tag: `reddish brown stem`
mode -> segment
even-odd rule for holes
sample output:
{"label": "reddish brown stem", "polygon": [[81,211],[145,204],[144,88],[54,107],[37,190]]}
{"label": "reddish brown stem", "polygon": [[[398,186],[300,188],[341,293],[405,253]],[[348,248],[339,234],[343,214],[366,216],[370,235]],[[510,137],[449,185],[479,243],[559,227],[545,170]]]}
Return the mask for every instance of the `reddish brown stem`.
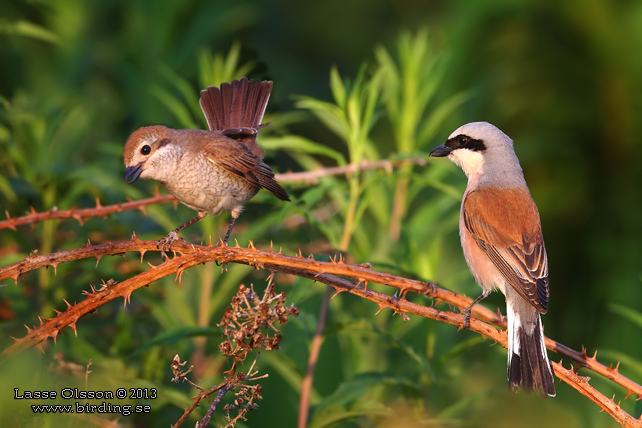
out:
{"label": "reddish brown stem", "polygon": [[[32,346],[38,345],[49,337],[55,338],[60,329],[68,325],[74,327],[79,318],[91,312],[104,303],[119,297],[124,297],[126,301],[134,290],[175,272],[179,279],[185,269],[208,261],[231,262],[246,264],[276,272],[284,272],[312,279],[333,286],[338,292],[347,291],[378,304],[380,308],[390,308],[399,313],[411,313],[462,327],[464,320],[463,315],[417,304],[368,289],[360,283],[373,282],[400,288],[402,297],[408,291],[412,290],[465,309],[470,303],[470,299],[452,292],[438,288],[432,282],[426,283],[375,271],[366,267],[346,264],[340,259],[329,262],[321,262],[300,256],[293,257],[274,252],[257,250],[251,242],[249,248],[200,246],[176,242],[173,249],[183,254],[119,284],[109,284],[99,291],[88,292],[86,299],[76,305],[69,305],[68,309],[52,319],[47,320],[13,345],[5,350],[3,354],[14,354]],[[130,251],[157,251],[156,241],[142,241],[135,238],[130,241],[83,247],[78,249],[38,256],[34,255],[28,257],[23,261],[0,269],[0,281],[9,278],[17,279],[23,273],[45,266],[56,266],[61,262],[120,254]],[[630,416],[611,400],[605,397],[574,372],[564,368],[558,363],[553,363],[556,375],[595,402],[625,427],[641,427],[641,422]],[[617,369],[607,368],[596,361],[595,357],[588,358],[585,352],[580,353],[546,338],[547,348],[576,360],[582,365],[603,375],[626,388],[629,395],[635,394],[642,398],[642,387],[619,373]],[[472,318],[470,325],[471,330],[497,341],[506,347],[506,335],[490,325]],[[502,317],[477,304],[472,311],[476,317],[498,325],[504,324]],[[337,276],[353,278],[355,283]]]}

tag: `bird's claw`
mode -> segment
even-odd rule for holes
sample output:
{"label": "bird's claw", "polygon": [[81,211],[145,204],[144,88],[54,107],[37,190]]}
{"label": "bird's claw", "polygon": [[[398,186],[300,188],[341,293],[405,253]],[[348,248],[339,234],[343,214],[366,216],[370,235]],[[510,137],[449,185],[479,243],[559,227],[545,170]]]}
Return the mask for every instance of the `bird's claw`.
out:
{"label": "bird's claw", "polygon": [[172,244],[176,241],[179,240],[185,243],[186,241],[178,235],[177,231],[172,231],[165,237],[160,239],[157,244],[157,248],[160,248],[161,257],[164,262],[167,258],[166,251],[171,251]]}

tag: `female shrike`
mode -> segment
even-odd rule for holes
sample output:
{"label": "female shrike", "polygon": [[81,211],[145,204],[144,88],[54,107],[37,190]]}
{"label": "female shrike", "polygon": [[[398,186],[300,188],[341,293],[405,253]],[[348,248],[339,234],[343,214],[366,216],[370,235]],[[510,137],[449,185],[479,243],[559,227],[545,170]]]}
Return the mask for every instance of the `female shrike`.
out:
{"label": "female shrike", "polygon": [[462,168],[468,178],[468,184],[463,197],[459,224],[461,243],[466,261],[473,276],[484,292],[463,312],[466,316],[465,327],[468,328],[472,306],[485,297],[496,287],[505,295],[507,305],[508,345],[508,378],[511,389],[516,390],[519,386],[528,391],[534,390],[541,394],[555,395],[555,391],[551,366],[547,356],[540,315],[547,312],[549,295],[547,257],[542,234],[539,213],[527,186],[510,138],[495,126],[485,122],[477,122],[463,125],[452,134],[444,144],[434,149],[429,155],[435,157],[447,157]]}

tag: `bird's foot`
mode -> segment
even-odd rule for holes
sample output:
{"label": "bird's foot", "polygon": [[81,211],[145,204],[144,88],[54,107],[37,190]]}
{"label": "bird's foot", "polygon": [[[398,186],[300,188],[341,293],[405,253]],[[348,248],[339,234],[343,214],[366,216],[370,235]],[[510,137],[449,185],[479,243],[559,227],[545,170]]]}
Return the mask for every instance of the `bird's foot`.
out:
{"label": "bird's foot", "polygon": [[171,247],[174,242],[180,239],[182,242],[186,242],[184,239],[179,237],[178,232],[174,230],[175,231],[171,231],[166,237],[160,239],[157,244],[157,248],[160,248],[161,257],[164,263],[167,258],[166,251],[171,251]]}

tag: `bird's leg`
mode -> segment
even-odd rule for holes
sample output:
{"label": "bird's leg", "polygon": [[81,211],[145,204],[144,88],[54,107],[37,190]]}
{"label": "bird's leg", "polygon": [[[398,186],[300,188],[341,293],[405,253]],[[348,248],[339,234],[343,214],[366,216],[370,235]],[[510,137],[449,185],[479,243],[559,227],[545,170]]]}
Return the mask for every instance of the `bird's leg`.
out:
{"label": "bird's leg", "polygon": [[178,234],[184,229],[197,222],[204,218],[208,214],[203,212],[199,212],[197,216],[179,227],[170,232],[168,235],[160,239],[157,244],[157,248],[161,248],[161,256],[163,261],[165,261],[167,257],[165,251],[170,251],[173,243],[174,242],[180,239],[184,241]]}
{"label": "bird's leg", "polygon": [[235,216],[233,211],[230,224],[227,232],[225,237],[223,241],[224,245],[227,246],[228,240],[235,223],[236,219],[238,218],[238,214]]}
{"label": "bird's leg", "polygon": [[463,328],[465,329],[469,329],[470,325],[471,314],[473,306],[485,298],[490,294],[491,290],[489,290],[483,289],[483,290],[482,294],[477,297],[469,306],[462,311],[462,313],[465,317],[464,325]]}

